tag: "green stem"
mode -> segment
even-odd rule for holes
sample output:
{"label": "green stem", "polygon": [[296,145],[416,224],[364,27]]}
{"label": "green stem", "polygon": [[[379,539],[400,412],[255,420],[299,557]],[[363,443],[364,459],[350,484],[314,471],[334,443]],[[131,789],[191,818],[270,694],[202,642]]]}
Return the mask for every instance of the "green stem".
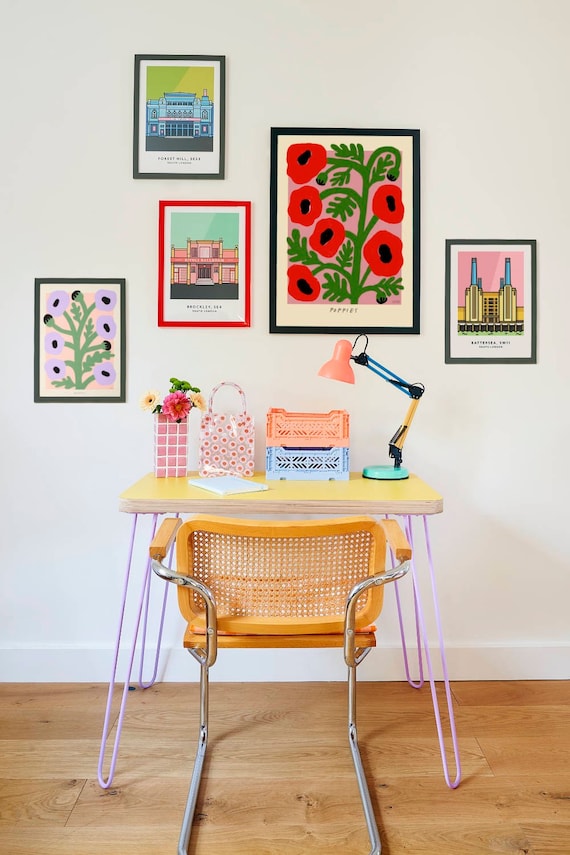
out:
{"label": "green stem", "polygon": [[346,269],[337,264],[331,263],[323,263],[312,269],[313,276],[326,270],[337,271],[343,276],[348,279],[348,277]]}
{"label": "green stem", "polygon": [[381,154],[389,152],[393,154],[395,163],[393,170],[396,174],[399,174],[401,159],[399,151],[391,147],[381,147],[373,152],[367,164],[363,177],[362,199],[357,231],[357,236],[354,247],[354,257],[353,276],[349,281],[351,286],[350,295],[351,303],[357,303],[362,293],[362,286],[371,271],[368,266],[361,280],[362,250],[365,242],[378,219],[374,214],[366,224],[366,215],[371,185],[371,176],[375,162]]}
{"label": "green stem", "polygon": [[72,337],[72,346],[74,358],[73,361],[65,363],[72,369],[74,376],[74,385],[76,389],[84,388],[80,385],[81,379],[81,360],[77,358],[80,347],[79,326],[76,327],[74,322],[67,311],[63,314],[68,323],[70,333]]}
{"label": "green stem", "polygon": [[90,307],[87,308],[82,294],[78,294],[77,301],[82,305],[84,314],[78,327],[78,331],[81,336],[81,332],[82,333],[88,318],[91,315],[95,308],[95,303],[92,303]]}
{"label": "green stem", "polygon": [[340,158],[328,158],[327,162],[332,166],[326,170],[327,177],[332,170],[340,167],[344,168],[353,169],[360,173],[363,178],[365,177],[367,170],[366,166],[355,161],[350,161]]}
{"label": "green stem", "polygon": [[[88,353],[102,349],[104,349],[102,343],[100,343],[87,348],[83,348],[82,353],[83,356]],[[109,351],[109,355],[112,356],[111,352]]]}
{"label": "green stem", "polygon": [[77,367],[74,371],[75,375],[76,389],[84,389],[93,380],[93,376],[86,381],[84,379],[83,361],[85,344],[90,344],[96,336],[91,336],[88,341],[84,342],[83,347],[81,344],[81,337],[88,319],[94,310],[95,306],[94,302],[87,308],[82,292],[76,297],[76,302],[82,307],[83,315],[77,327],[77,336],[75,348],[75,360]]}
{"label": "green stem", "polygon": [[365,229],[363,233],[363,242],[365,242],[373,228],[380,219],[375,215],[373,215],[370,220]]}
{"label": "green stem", "polygon": [[361,196],[352,188],[348,187],[344,187],[332,188],[332,187],[326,190],[325,190],[320,193],[321,199],[334,195],[343,194],[354,199],[357,205],[360,205],[361,201]]}
{"label": "green stem", "polygon": [[388,146],[384,146],[374,151],[371,157],[368,165],[370,174],[375,161],[383,154],[389,153],[393,155],[394,159],[394,167],[390,170],[397,177],[399,176],[401,165],[401,154],[398,149]]}
{"label": "green stem", "polygon": [[351,304],[357,304],[361,294],[360,285],[360,281],[362,257],[362,250],[367,232],[366,215],[368,204],[368,200],[370,189],[370,166],[373,158],[371,157],[363,174],[362,179],[363,184],[362,188],[361,201],[358,223],[354,243],[354,261],[352,275],[349,281],[350,285],[349,294]]}
{"label": "green stem", "polygon": [[[63,334],[64,335],[68,335],[73,333],[70,329],[65,329],[62,327],[58,326],[52,318],[52,322],[45,325],[49,329],[53,329]],[[68,316],[68,323],[70,320]],[[66,313],[63,314],[66,316]]]}

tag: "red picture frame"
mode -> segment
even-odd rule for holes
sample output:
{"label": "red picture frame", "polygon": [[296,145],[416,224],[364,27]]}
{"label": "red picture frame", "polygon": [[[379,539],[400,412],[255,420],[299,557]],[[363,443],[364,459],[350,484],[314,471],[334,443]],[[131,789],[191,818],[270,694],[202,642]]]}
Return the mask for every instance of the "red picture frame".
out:
{"label": "red picture frame", "polygon": [[200,327],[249,327],[251,314],[250,277],[251,201],[159,201],[159,243],[158,326],[165,327],[195,326]]}

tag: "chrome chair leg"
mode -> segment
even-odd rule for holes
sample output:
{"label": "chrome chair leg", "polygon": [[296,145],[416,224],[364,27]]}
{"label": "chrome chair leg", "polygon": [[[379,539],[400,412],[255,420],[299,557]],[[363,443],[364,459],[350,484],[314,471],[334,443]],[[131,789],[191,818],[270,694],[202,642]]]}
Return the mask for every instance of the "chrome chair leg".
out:
{"label": "chrome chair leg", "polygon": [[381,855],[381,842],[368,787],[358,744],[356,720],[356,663],[348,668],[348,739],[359,788],[360,795],[365,817],[371,846],[370,855]]}
{"label": "chrome chair leg", "polygon": [[179,586],[189,587],[200,595],[206,604],[207,625],[203,649],[195,649],[189,648],[189,652],[200,665],[200,723],[198,741],[190,786],[178,844],[178,855],[187,855],[188,848],[207,746],[209,705],[209,668],[215,663],[217,656],[217,610],[215,600],[211,591],[207,586],[195,579],[179,574],[164,566],[160,560],[152,559],[152,569],[160,577]]}
{"label": "chrome chair leg", "polygon": [[371,648],[357,648],[355,630],[355,613],[358,597],[370,587],[383,585],[400,579],[407,573],[410,567],[410,561],[406,560],[390,570],[378,573],[356,584],[349,593],[346,604],[344,631],[344,655],[348,670],[348,737],[370,840],[371,848],[369,855],[381,855],[381,842],[359,749],[357,736],[356,715],[356,668],[369,653]]}
{"label": "chrome chair leg", "polygon": [[178,855],[187,855],[192,826],[206,753],[208,736],[209,688],[209,666],[191,650],[189,652],[194,655],[200,662],[200,723],[198,741],[190,786],[178,844]]}

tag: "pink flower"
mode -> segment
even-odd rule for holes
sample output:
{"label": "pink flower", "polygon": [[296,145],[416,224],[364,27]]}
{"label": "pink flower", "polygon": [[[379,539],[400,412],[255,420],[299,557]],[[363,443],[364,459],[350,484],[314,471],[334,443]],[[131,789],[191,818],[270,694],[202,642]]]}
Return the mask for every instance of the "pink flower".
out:
{"label": "pink flower", "polygon": [[162,406],[162,412],[170,421],[179,422],[186,418],[192,407],[191,402],[182,391],[177,391],[165,396]]}

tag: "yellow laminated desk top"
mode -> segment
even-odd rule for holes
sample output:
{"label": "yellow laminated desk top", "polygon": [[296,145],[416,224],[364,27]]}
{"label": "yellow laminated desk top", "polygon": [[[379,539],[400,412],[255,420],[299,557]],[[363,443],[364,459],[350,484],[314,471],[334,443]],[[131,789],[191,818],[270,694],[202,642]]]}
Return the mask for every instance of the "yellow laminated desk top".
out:
{"label": "yellow laminated desk top", "polygon": [[197,477],[198,473],[192,472],[186,477],[157,478],[152,473],[146,475],[122,493],[119,499],[119,510],[128,513],[205,513],[234,515],[323,514],[339,515],[362,514],[428,515],[441,513],[443,509],[443,497],[414,474],[403,480],[375,480],[362,478],[361,473],[351,473],[348,481],[311,481],[266,480],[264,472],[256,473],[251,480],[268,485],[265,491],[221,496],[189,484],[188,479]]}

